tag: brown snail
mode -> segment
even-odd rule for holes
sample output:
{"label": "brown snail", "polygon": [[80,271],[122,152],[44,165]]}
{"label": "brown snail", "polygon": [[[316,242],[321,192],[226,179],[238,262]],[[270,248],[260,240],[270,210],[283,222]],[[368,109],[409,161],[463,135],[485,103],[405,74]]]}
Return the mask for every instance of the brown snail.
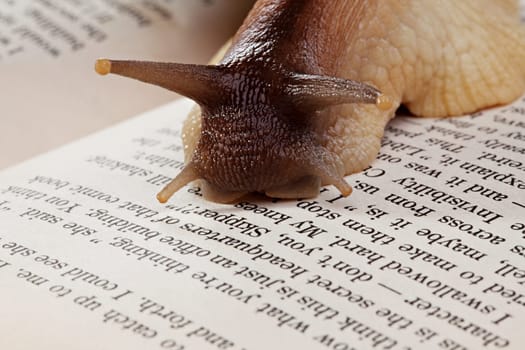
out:
{"label": "brown snail", "polygon": [[383,0],[309,0],[261,0],[256,3],[217,65],[196,65],[131,61],[97,60],[96,69],[101,74],[114,73],[162,86],[195,100],[201,108],[189,116],[183,129],[187,165],[183,171],[159,193],[158,198],[163,203],[176,191],[189,182],[199,179],[205,197],[213,201],[230,202],[250,192],[261,192],[279,198],[311,197],[317,195],[321,185],[334,184],[343,195],[350,195],[351,189],[344,176],[361,170],[370,164],[377,155],[385,126],[402,102],[415,116],[440,117],[465,114],[487,107],[509,103],[525,91],[525,29],[520,23],[517,1],[511,0]]}

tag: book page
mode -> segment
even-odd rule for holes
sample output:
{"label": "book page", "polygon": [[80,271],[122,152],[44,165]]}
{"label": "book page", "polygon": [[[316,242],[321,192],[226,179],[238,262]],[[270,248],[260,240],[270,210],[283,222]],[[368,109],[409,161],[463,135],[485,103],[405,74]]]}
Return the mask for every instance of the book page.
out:
{"label": "book page", "polygon": [[[151,0],[143,1],[121,0],[96,0],[92,1],[76,0],[61,1],[57,0],[4,0],[0,5],[0,62],[7,63],[24,61],[34,63],[39,60],[49,60],[71,56],[84,51],[96,50],[96,46],[105,46],[113,51],[128,50],[138,46],[149,51],[140,53],[143,55],[152,50],[149,54],[170,54],[181,49],[180,44],[190,42],[182,38],[188,36],[190,27],[194,36],[205,36],[200,41],[209,41],[205,44],[217,47],[218,44],[213,37],[221,36],[221,32],[230,32],[232,26],[236,25],[250,6],[251,1],[235,2],[220,0],[177,1],[169,0]],[[195,50],[203,49],[196,45]]]}
{"label": "book page", "polygon": [[444,119],[395,118],[387,127],[379,157],[366,171],[347,177],[355,192],[344,199],[333,186],[326,186],[317,198],[274,201],[254,195],[230,206],[203,201],[199,188],[187,185],[164,205],[157,203],[154,195],[183,168],[180,125],[192,103],[186,100],[173,103],[0,173],[0,348],[12,349],[268,349],[515,349],[524,348],[525,298],[525,97],[513,104],[464,117]]}
{"label": "book page", "polygon": [[145,1],[123,0],[5,0],[0,2],[0,101],[2,111],[0,148],[13,150],[0,156],[0,169],[139,113],[173,100],[177,95],[158,88],[116,77],[103,79],[93,71],[96,58],[134,59],[194,63],[205,63],[234,32],[254,1],[206,0],[149,0]]}

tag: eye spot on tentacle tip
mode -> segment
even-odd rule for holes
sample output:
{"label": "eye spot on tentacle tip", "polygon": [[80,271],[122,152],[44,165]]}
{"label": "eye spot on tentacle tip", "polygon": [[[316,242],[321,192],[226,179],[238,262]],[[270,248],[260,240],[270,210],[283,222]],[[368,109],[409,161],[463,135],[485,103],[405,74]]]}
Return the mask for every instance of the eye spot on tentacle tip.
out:
{"label": "eye spot on tentacle tip", "polygon": [[98,74],[102,75],[106,75],[110,73],[111,71],[111,61],[106,59],[98,59],[95,64],[95,70]]}
{"label": "eye spot on tentacle tip", "polygon": [[384,94],[380,94],[377,99],[376,101],[376,105],[379,109],[384,111],[388,110],[392,108],[393,104],[392,100],[387,96]]}

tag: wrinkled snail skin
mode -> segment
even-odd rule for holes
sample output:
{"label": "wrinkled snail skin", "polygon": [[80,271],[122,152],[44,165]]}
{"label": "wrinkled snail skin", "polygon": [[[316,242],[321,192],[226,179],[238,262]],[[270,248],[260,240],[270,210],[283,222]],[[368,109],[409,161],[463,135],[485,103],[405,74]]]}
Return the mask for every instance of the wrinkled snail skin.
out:
{"label": "wrinkled snail skin", "polygon": [[362,170],[373,161],[378,151],[385,126],[402,102],[418,117],[441,117],[465,114],[487,107],[509,103],[525,91],[525,30],[519,22],[516,0],[465,0],[371,0],[353,1],[341,0],[321,1],[261,0],[256,3],[217,65],[211,66],[99,60],[96,69],[101,73],[115,73],[158,85],[194,99],[200,107],[191,112],[182,129],[187,167],[157,196],[164,203],[172,194],[190,181],[199,180],[204,196],[212,201],[231,202],[250,192],[262,192],[272,197],[287,198],[316,196],[321,185],[334,185],[345,196],[352,192],[344,176]]}

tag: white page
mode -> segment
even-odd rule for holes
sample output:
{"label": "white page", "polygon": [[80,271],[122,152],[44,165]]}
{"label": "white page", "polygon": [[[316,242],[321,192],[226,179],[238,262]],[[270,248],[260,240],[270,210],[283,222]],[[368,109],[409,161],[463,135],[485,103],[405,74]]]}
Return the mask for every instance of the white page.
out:
{"label": "white page", "polygon": [[105,79],[97,75],[93,69],[95,60],[102,57],[195,63],[205,63],[235,31],[253,1],[241,0],[222,0],[206,1],[180,0],[176,1],[160,0],[137,1],[129,0],[10,0],[0,2],[0,103],[1,107],[0,126],[2,133],[0,148],[11,152],[0,152],[0,169],[65,143],[177,98],[173,93],[120,78]]}
{"label": "white page", "polygon": [[0,348],[13,349],[164,349],[522,349],[525,299],[525,195],[525,159],[525,98],[512,105],[461,118],[439,120],[398,117],[389,125],[378,160],[366,171],[346,178],[354,187],[354,194],[342,199],[331,185],[313,200],[273,202],[253,195],[236,205],[220,205],[203,201],[191,185],[176,193],[165,206],[156,202],[155,193],[181,169],[183,157],[179,137],[180,124],[190,105],[186,100],[164,107],[0,173]]}

